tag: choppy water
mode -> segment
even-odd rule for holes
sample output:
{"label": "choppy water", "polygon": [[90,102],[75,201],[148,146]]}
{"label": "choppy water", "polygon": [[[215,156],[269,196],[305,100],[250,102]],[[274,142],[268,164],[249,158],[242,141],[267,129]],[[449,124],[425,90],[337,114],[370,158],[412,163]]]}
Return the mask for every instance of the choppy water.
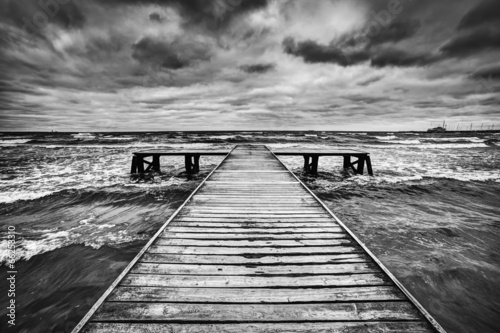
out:
{"label": "choppy water", "polygon": [[[138,150],[157,148],[228,148],[240,142],[264,143],[275,150],[294,147],[338,147],[365,150],[371,153],[375,177],[346,175],[341,168],[343,162],[337,158],[320,158],[319,177],[303,176],[301,157],[280,157],[372,250],[449,332],[500,332],[500,135],[493,133],[428,134],[422,133],[327,133],[314,136],[275,134],[225,134],[221,135],[205,134],[184,136],[150,135],[94,136],[46,135],[0,136],[0,205],[1,227],[0,260],[5,263],[7,252],[7,226],[15,226],[17,233],[18,321],[14,332],[68,332],[148,240],[222,157],[202,157],[202,173],[189,180],[183,175],[183,158],[165,158],[162,162],[162,174],[147,182],[130,181],[129,174],[131,153]],[[6,293],[0,293],[1,317],[5,316]],[[5,276],[6,266],[1,266],[0,273]]]}

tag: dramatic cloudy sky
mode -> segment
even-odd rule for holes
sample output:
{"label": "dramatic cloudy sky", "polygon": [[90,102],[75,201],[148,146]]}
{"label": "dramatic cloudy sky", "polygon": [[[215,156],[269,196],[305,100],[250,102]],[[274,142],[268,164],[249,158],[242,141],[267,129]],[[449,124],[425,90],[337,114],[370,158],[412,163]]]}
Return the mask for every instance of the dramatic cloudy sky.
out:
{"label": "dramatic cloudy sky", "polygon": [[444,119],[454,127],[457,123],[500,124],[500,0],[494,0],[206,0],[0,0],[0,130],[66,130],[89,131],[147,130],[285,129],[346,130],[421,130]]}

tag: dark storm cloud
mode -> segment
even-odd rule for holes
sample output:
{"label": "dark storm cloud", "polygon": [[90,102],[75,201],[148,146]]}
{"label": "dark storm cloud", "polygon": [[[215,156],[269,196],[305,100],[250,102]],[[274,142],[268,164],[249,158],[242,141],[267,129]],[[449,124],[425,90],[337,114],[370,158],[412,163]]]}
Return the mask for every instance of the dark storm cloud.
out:
{"label": "dark storm cloud", "polygon": [[82,10],[76,1],[48,0],[28,0],[22,1],[10,0],[0,1],[0,19],[1,21],[25,30],[31,34],[43,34],[43,30],[50,24],[56,24],[64,28],[79,28],[83,26],[86,20]]}
{"label": "dark storm cloud", "polygon": [[441,58],[427,54],[416,54],[412,52],[408,52],[392,48],[380,50],[379,52],[371,57],[371,65],[378,68],[390,66],[404,67],[419,66],[425,66],[437,61]]}
{"label": "dark storm cloud", "polygon": [[458,29],[463,29],[472,28],[480,25],[487,24],[494,24],[498,25],[500,22],[500,1],[496,0],[485,0],[478,5],[472,8],[461,20],[458,26]]}
{"label": "dark storm cloud", "polygon": [[464,57],[468,55],[490,50],[500,49],[500,30],[496,30],[486,27],[475,30],[471,33],[467,33],[454,38],[442,47],[441,50],[446,57]]}
{"label": "dark storm cloud", "polygon": [[[394,21],[384,27],[379,25],[378,33],[368,33],[366,28],[356,32],[345,35],[327,45],[321,44],[312,40],[308,40],[296,42],[292,37],[286,38],[282,43],[284,52],[299,57],[303,58],[306,63],[334,63],[346,67],[370,60],[375,67],[383,67],[388,65],[397,66],[410,66],[426,64],[426,61],[422,61],[402,51],[397,51],[393,49],[384,50],[380,55],[380,45],[390,43],[396,43],[414,36],[420,27],[420,22],[417,20],[409,20],[404,22],[400,21]],[[401,59],[396,59],[397,56],[401,56]]]}
{"label": "dark storm cloud", "polygon": [[195,62],[210,59],[210,51],[205,45],[197,43],[190,43],[186,41],[177,40],[172,42],[167,42],[163,40],[158,40],[151,37],[144,37],[133,45],[133,52],[132,57],[140,62],[158,66],[169,69],[180,69],[189,66]]}
{"label": "dark storm cloud", "polygon": [[150,14],[149,17],[151,21],[158,22],[160,23],[164,21],[164,19],[159,13],[155,12],[154,12]]}
{"label": "dark storm cloud", "polygon": [[114,4],[119,3],[133,5],[142,5],[146,3],[175,8],[188,24],[213,29],[217,29],[225,26],[235,18],[242,14],[266,7],[269,1],[265,0],[214,0],[212,1],[202,0],[116,0],[108,0],[103,3]]}
{"label": "dark storm cloud", "polygon": [[269,63],[265,63],[267,64],[259,64],[243,65],[238,68],[241,70],[247,73],[265,73],[270,71],[274,69],[276,65]]}
{"label": "dark storm cloud", "polygon": [[483,78],[495,80],[500,80],[500,65],[495,65],[497,66],[485,67],[487,68],[482,68],[474,72],[471,76],[471,78],[476,79]]}
{"label": "dark storm cloud", "polygon": [[346,67],[369,59],[369,55],[366,51],[354,52],[349,54],[345,53],[339,48],[332,44],[324,45],[312,40],[308,40],[297,42],[291,37],[284,39],[282,44],[284,52],[291,55],[302,58],[307,63],[334,63]]}

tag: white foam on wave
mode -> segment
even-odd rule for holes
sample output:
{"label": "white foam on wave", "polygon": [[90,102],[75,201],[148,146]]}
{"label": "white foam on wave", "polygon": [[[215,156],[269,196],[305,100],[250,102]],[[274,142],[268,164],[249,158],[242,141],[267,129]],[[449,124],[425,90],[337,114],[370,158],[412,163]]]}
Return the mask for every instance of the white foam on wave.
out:
{"label": "white foam on wave", "polygon": [[395,144],[412,145],[417,145],[421,143],[419,140],[413,139],[415,140],[380,140],[380,142],[385,143]]}
{"label": "white foam on wave", "polygon": [[0,146],[10,146],[24,144],[29,142],[33,139],[11,139],[9,140],[0,140]]}
{"label": "white foam on wave", "polygon": [[362,145],[366,147],[384,148],[388,149],[401,148],[405,148],[434,149],[460,149],[481,148],[485,148],[489,146],[484,143],[459,143],[455,144],[451,143],[447,144],[431,144],[433,143],[424,144],[420,142],[410,142],[414,140],[406,140],[408,141],[398,142],[392,141],[386,143],[393,143],[395,144],[387,145],[370,144],[368,143]]}
{"label": "white foam on wave", "polygon": [[393,135],[389,135],[387,136],[376,136],[374,137],[378,139],[379,140],[393,140],[398,138],[397,136]]}
{"label": "white foam on wave", "polygon": [[[18,234],[18,239],[16,239],[15,260],[30,260],[32,257],[71,245],[83,245],[98,249],[105,245],[115,245],[145,239],[149,236],[143,234],[139,235],[133,231],[123,230],[116,230],[117,225],[108,223],[97,223],[94,218],[93,223],[88,222],[66,230],[57,230],[52,229],[44,230],[37,230],[35,235],[26,238],[22,238],[22,234]],[[0,242],[0,265],[6,263],[9,255],[7,248],[9,242],[5,239]],[[34,234],[34,231],[29,232]]]}
{"label": "white foam on wave", "polygon": [[484,139],[479,138],[475,137],[459,137],[439,138],[434,138],[430,137],[432,138],[422,138],[419,140],[426,141],[445,142],[449,142],[451,143],[465,141],[465,142],[478,143],[483,143]]}

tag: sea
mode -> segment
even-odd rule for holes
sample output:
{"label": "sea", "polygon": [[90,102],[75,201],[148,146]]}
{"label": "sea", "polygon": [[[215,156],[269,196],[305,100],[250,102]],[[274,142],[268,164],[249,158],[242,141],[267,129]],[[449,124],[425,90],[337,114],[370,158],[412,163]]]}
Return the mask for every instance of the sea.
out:
{"label": "sea", "polygon": [[[83,316],[145,244],[221,160],[223,156],[201,157],[201,173],[191,176],[185,175],[183,157],[161,157],[162,172],[143,179],[129,177],[132,152],[151,149],[230,149],[237,144],[264,144],[274,151],[293,148],[333,149],[350,148],[370,152],[375,176],[353,174],[342,170],[342,158],[320,157],[317,177],[303,173],[303,157],[279,157],[373,252],[448,332],[500,333],[500,133],[491,131],[430,133],[416,132],[373,133],[347,132],[249,132],[107,133],[0,133],[0,332],[70,332]],[[15,327],[9,327],[7,320],[8,291],[9,234],[16,239],[15,265]]]}

